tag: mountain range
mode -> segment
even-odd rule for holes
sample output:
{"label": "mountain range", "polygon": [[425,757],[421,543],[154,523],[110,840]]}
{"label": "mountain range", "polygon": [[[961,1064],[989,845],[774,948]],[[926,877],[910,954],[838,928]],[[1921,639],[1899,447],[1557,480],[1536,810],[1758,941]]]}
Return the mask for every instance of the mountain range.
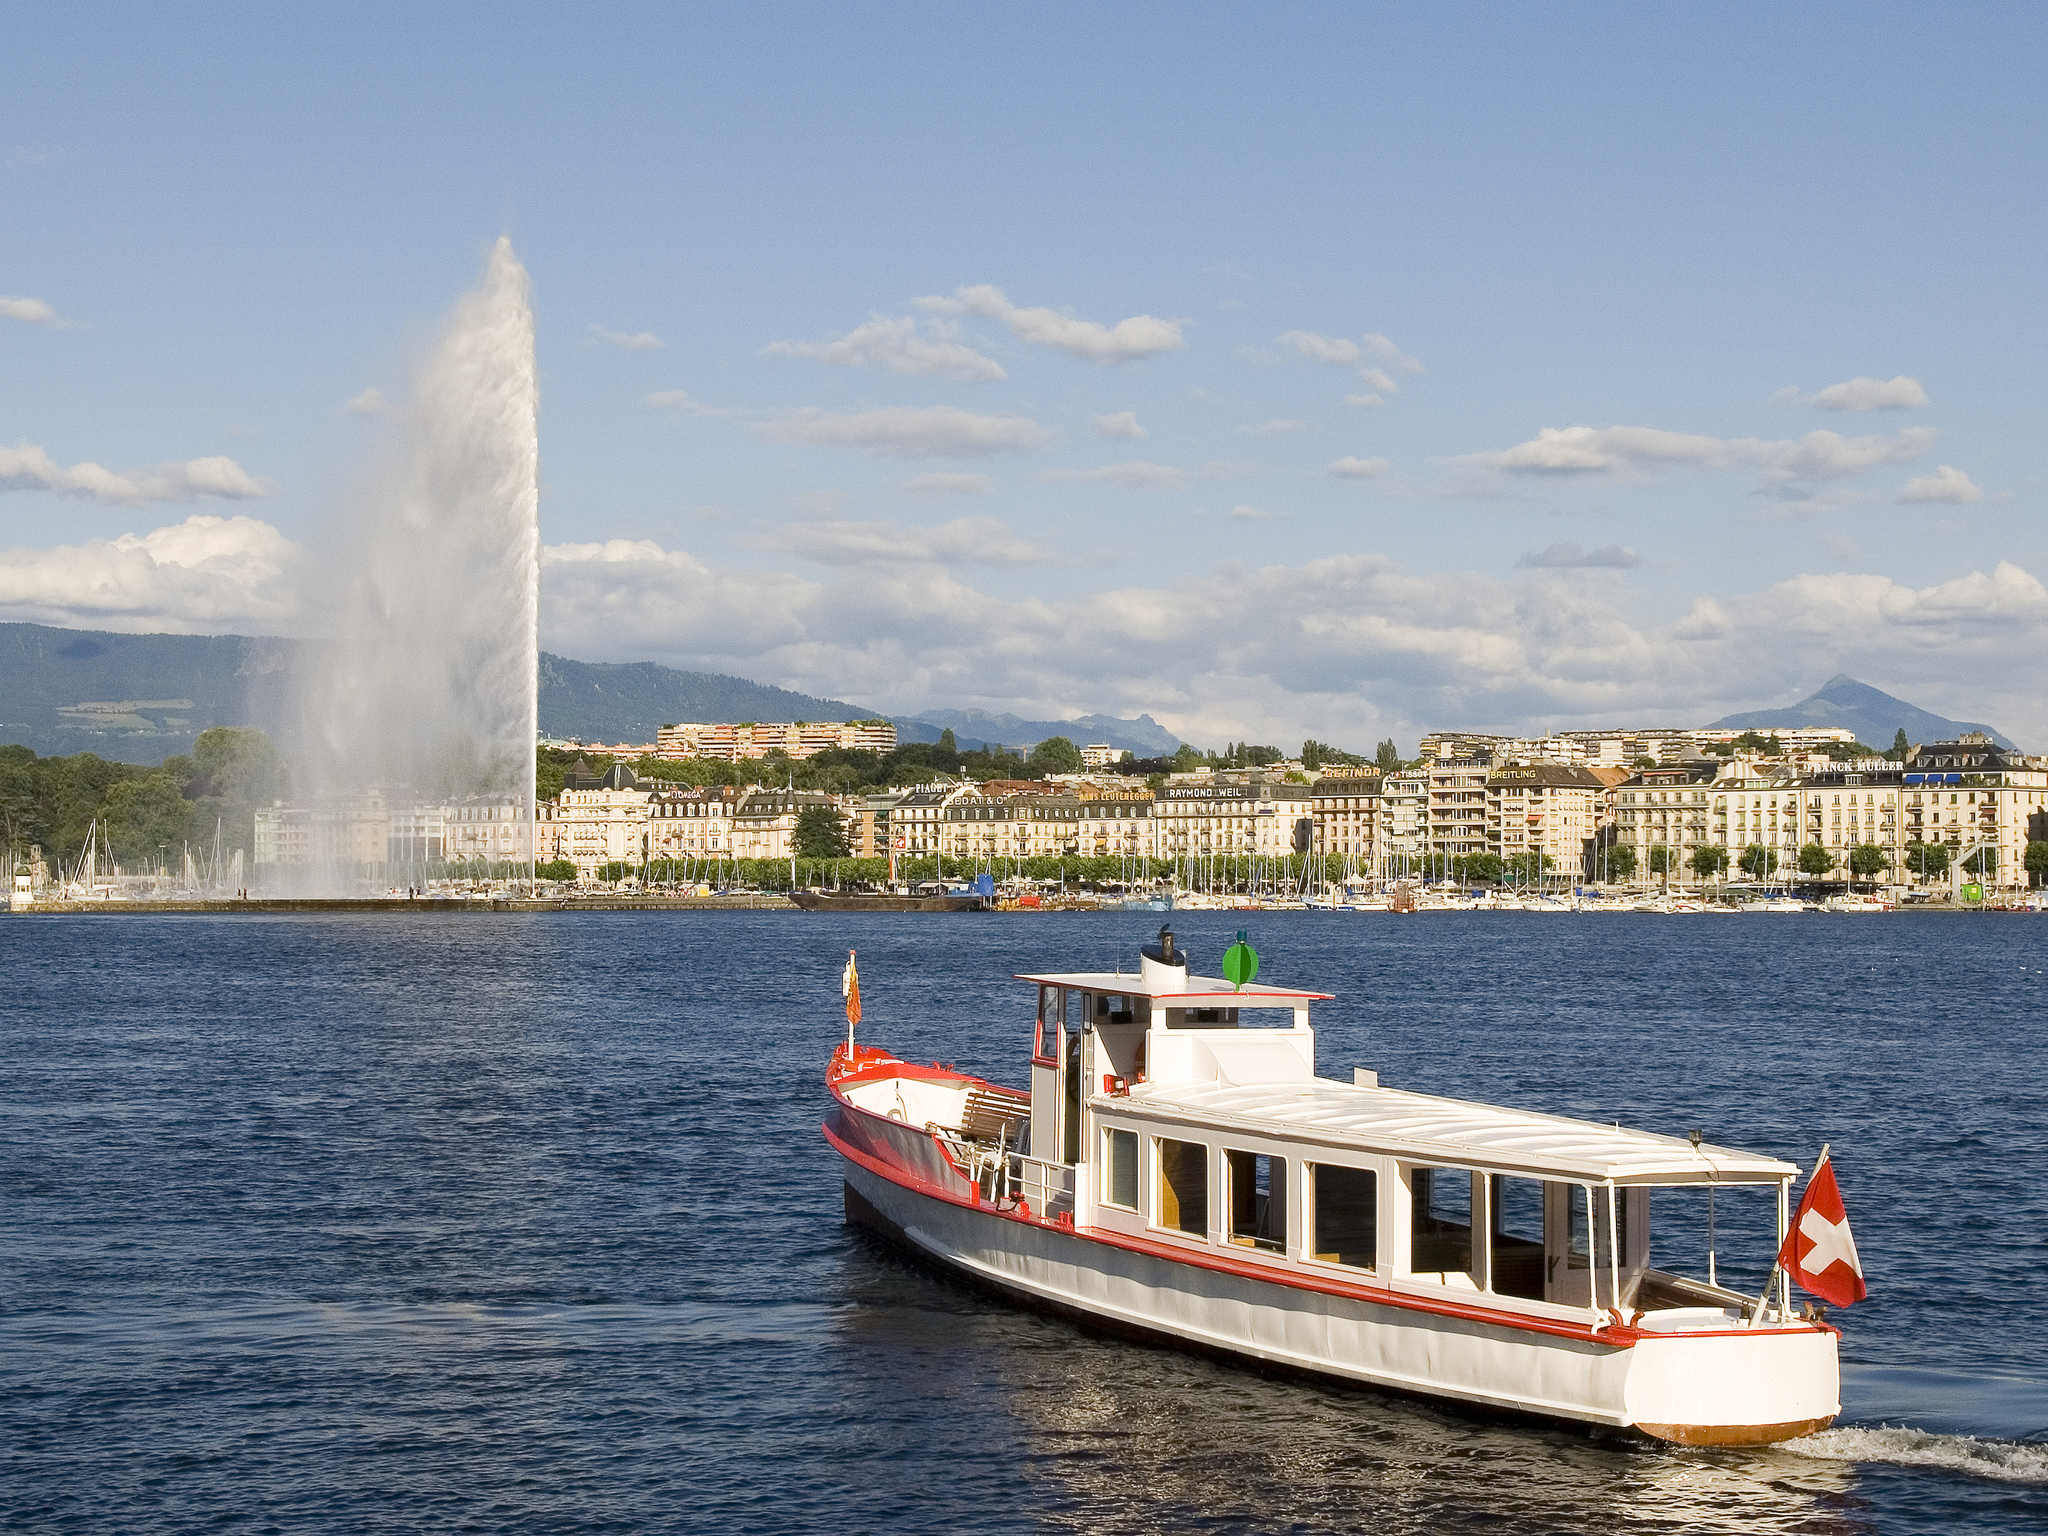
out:
{"label": "mountain range", "polygon": [[[26,623],[0,623],[0,743],[20,743],[44,755],[89,751],[114,760],[151,764],[189,750],[199,732],[211,726],[255,724],[276,732],[290,717],[292,680],[306,643],[269,637],[130,634],[65,629]],[[942,711],[923,716],[890,717],[868,706],[813,696],[722,674],[688,671],[651,663],[593,663],[542,653],[539,668],[540,723],[545,734],[597,741],[652,741],[660,725],[685,720],[811,720],[893,718],[901,741],[934,741],[949,727],[962,748],[993,744],[1027,747],[1051,735],[1106,742],[1144,756],[1175,751],[1179,741],[1147,715],[1131,721],[1096,714],[1069,721],[1032,721],[974,711]]]}
{"label": "mountain range", "polygon": [[1840,726],[1852,729],[1859,741],[1881,750],[1891,748],[1897,732],[1904,729],[1908,741],[1916,744],[1953,738],[1965,731],[1983,732],[2010,750],[2014,744],[1987,724],[1955,721],[1918,707],[1841,673],[1836,675],[1803,701],[1783,708],[1749,711],[1728,715],[1712,723],[1712,727],[1759,731],[1807,726]]}

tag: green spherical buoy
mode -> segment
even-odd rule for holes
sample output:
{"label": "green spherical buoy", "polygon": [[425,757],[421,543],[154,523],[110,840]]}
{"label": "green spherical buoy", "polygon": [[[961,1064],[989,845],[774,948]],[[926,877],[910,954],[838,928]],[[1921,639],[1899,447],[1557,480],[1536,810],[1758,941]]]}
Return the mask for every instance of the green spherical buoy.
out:
{"label": "green spherical buoy", "polygon": [[1226,950],[1222,958],[1222,970],[1225,978],[1230,981],[1235,989],[1240,991],[1256,977],[1259,964],[1257,953],[1246,940],[1246,934],[1242,930],[1237,933],[1237,941]]}

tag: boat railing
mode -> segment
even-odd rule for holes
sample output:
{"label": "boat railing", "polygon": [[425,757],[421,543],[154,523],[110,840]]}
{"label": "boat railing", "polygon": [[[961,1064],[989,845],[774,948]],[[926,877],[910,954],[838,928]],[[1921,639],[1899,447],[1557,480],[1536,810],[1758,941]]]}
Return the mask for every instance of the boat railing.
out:
{"label": "boat railing", "polygon": [[1000,1198],[1022,1198],[1037,1214],[1048,1215],[1061,1210],[1071,1211],[1073,1207],[1074,1185],[1074,1169],[1068,1165],[1032,1156],[1024,1152],[1010,1151],[1006,1157],[1000,1187]]}

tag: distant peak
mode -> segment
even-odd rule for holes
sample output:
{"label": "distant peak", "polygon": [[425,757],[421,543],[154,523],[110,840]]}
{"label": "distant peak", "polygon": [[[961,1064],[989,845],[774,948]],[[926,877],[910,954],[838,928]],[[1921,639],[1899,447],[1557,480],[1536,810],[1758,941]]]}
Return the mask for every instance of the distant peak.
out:
{"label": "distant peak", "polygon": [[1869,686],[1845,673],[1838,673],[1826,680],[1815,693],[1824,695],[1831,690],[1846,687],[1861,688]]}

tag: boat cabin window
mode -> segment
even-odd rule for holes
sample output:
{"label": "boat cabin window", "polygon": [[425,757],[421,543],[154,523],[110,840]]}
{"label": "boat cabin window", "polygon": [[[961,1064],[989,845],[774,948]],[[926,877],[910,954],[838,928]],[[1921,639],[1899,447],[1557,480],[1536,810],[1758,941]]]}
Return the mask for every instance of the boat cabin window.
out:
{"label": "boat cabin window", "polygon": [[1538,1300],[1545,1298],[1546,1282],[1544,1255],[1545,1213],[1545,1181],[1494,1174],[1491,1179],[1490,1289],[1501,1295]]}
{"label": "boat cabin window", "polygon": [[1197,1028],[1236,1027],[1239,1023],[1239,1010],[1234,1007],[1169,1008],[1165,1010],[1167,1028]]}
{"label": "boat cabin window", "polygon": [[1377,1174],[1371,1170],[1333,1165],[1314,1165],[1309,1171],[1309,1199],[1314,1215],[1313,1253],[1317,1259],[1369,1270],[1377,1267],[1377,1225],[1378,1203]]}
{"label": "boat cabin window", "polygon": [[1065,1026],[1069,995],[1064,988],[1040,986],[1038,1024],[1034,1052],[1034,1063],[1041,1065],[1057,1065],[1060,1033]]}
{"label": "boat cabin window", "polygon": [[1119,994],[1094,994],[1090,1022],[1098,1026],[1103,1025],[1129,1024],[1139,1021],[1139,1013],[1131,996]]}
{"label": "boat cabin window", "polygon": [[1229,1242],[1274,1252],[1285,1252],[1287,1237],[1287,1169],[1285,1160],[1266,1154],[1227,1149],[1225,1156],[1229,1206]]}
{"label": "boat cabin window", "polygon": [[1410,1169],[1411,1209],[1411,1245],[1410,1270],[1416,1275],[1450,1280],[1454,1275],[1470,1281],[1474,1267],[1471,1218],[1474,1175],[1462,1168],[1415,1166]]}
{"label": "boat cabin window", "polygon": [[[1606,1270],[1610,1261],[1604,1191],[1582,1185],[1572,1193],[1568,1268],[1579,1271],[1594,1266],[1594,1258],[1597,1254],[1597,1267]],[[1631,1251],[1629,1239],[1629,1201],[1624,1194],[1616,1199],[1616,1216],[1619,1226],[1619,1252],[1625,1255]],[[1594,1239],[1589,1241],[1589,1229]]]}
{"label": "boat cabin window", "polygon": [[1102,1183],[1102,1198],[1104,1203],[1135,1211],[1138,1206],[1139,1181],[1138,1166],[1138,1137],[1135,1131],[1111,1128],[1104,1131],[1102,1156],[1105,1176]]}
{"label": "boat cabin window", "polygon": [[1208,1158],[1206,1145],[1158,1137],[1155,1142],[1158,1176],[1157,1224],[1206,1238],[1208,1230]]}

